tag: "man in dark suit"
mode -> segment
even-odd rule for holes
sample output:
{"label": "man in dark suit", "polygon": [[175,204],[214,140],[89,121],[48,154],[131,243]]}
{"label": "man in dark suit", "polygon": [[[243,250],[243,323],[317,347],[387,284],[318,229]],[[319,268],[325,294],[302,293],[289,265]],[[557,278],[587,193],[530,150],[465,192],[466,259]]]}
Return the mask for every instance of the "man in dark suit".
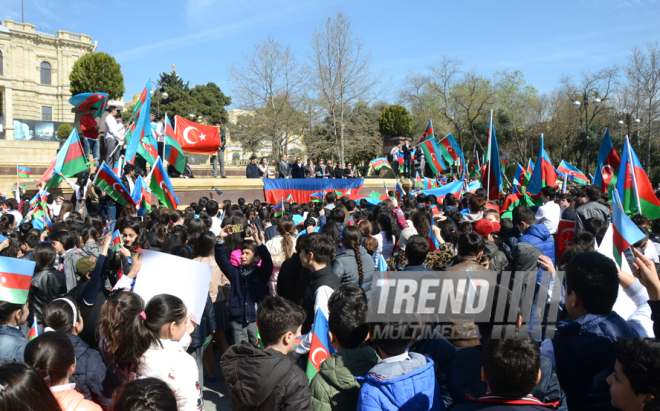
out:
{"label": "man in dark suit", "polygon": [[404,171],[406,178],[410,178],[411,176],[411,153],[412,153],[414,149],[411,145],[410,143],[410,139],[406,138],[403,146],[402,149],[403,154],[404,158]]}
{"label": "man in dark suit", "polygon": [[304,165],[302,161],[301,157],[298,156],[295,163],[291,166],[291,174],[292,178],[296,179],[299,178],[304,178]]}
{"label": "man in dark suit", "polygon": [[257,158],[254,154],[250,159],[250,165],[249,163],[246,169],[246,177],[249,178],[260,178],[262,177],[257,165]]}
{"label": "man in dark suit", "polygon": [[564,193],[559,196],[559,203],[561,211],[561,219],[566,220],[575,221],[576,217],[575,211],[572,207],[573,197],[570,193]]}
{"label": "man in dark suit", "polygon": [[291,176],[291,168],[287,162],[287,155],[286,154],[282,155],[281,160],[277,167],[279,173],[278,178],[290,178]]}

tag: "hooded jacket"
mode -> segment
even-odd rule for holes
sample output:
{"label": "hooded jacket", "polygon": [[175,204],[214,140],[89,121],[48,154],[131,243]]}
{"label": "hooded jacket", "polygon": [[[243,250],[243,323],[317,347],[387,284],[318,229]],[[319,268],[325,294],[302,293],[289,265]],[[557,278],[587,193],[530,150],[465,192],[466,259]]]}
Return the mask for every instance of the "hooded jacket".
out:
{"label": "hooded jacket", "polygon": [[360,389],[360,385],[354,377],[357,376],[361,377],[367,374],[380,360],[375,350],[367,344],[355,349],[348,349],[336,352],[321,363],[319,371],[312,380],[310,387],[312,398],[312,404],[315,411],[325,411],[356,410]]}
{"label": "hooded jacket", "polygon": [[67,284],[67,292],[74,288],[79,283],[79,277],[76,271],[76,265],[79,260],[90,255],[98,258],[102,250],[102,245],[96,242],[89,242],[80,247],[70,250],[65,253],[64,262],[64,268]]}
{"label": "hooded jacket", "polygon": [[[350,249],[343,249],[337,253],[332,265],[332,271],[340,280],[341,284],[350,283],[359,285],[359,273],[354,250]],[[363,268],[363,288],[368,297],[370,293],[372,280],[375,267],[373,260],[364,247],[360,246],[359,250]]]}
{"label": "hooded jacket", "polygon": [[485,240],[484,254],[487,254],[490,260],[489,265],[489,270],[500,273],[508,264],[508,260],[504,252],[499,249],[496,244],[489,240]]}
{"label": "hooded jacket", "polygon": [[307,411],[312,410],[308,378],[302,369],[296,365],[294,358],[290,355],[285,355],[273,349],[260,349],[245,341],[230,347],[223,356],[221,361],[222,371],[229,392],[231,397],[233,410],[278,410]]}
{"label": "hooded jacket", "polygon": [[528,243],[535,246],[541,250],[547,257],[551,258],[552,262],[555,263],[555,245],[551,235],[547,227],[542,224],[536,224],[529,227],[523,235],[518,239],[518,243]]}
{"label": "hooded jacket", "polygon": [[444,410],[443,400],[434,372],[434,364],[432,360],[414,352],[409,352],[410,360],[391,362],[382,362],[372,368],[366,376],[361,378],[355,378],[363,384],[359,396],[357,410],[400,410],[405,411]]}
{"label": "hooded jacket", "polygon": [[83,395],[85,399],[92,401],[100,405],[104,409],[109,409],[112,404],[112,393],[117,387],[112,377],[108,371],[99,352],[92,349],[81,339],[77,335],[66,334],[73,346],[76,359],[76,368],[74,373],[70,378],[70,382],[76,383],[76,390]]}

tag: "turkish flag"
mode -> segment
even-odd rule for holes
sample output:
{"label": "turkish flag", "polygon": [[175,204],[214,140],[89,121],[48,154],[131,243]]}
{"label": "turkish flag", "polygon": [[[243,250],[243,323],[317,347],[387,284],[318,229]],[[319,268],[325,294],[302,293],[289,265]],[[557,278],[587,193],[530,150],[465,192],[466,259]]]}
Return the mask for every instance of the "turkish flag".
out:
{"label": "turkish flag", "polygon": [[569,247],[573,245],[573,237],[575,230],[576,225],[575,221],[564,220],[560,220],[558,225],[557,234],[557,258],[561,258],[565,250]]}
{"label": "turkish flag", "polygon": [[186,120],[179,116],[175,116],[176,139],[181,146],[184,152],[207,154],[215,154],[220,146],[221,141],[218,127],[205,125]]}

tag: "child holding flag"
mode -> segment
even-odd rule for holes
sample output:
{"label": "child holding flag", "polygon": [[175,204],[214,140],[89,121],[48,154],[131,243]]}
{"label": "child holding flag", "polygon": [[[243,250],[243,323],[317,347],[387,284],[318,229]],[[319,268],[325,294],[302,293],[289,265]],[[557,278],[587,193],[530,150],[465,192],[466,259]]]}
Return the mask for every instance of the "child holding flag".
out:
{"label": "child holding flag", "polygon": [[222,359],[222,369],[234,409],[249,409],[306,411],[312,410],[308,377],[289,354],[294,351],[296,339],[300,335],[302,325],[305,319],[305,313],[300,307],[281,297],[266,297],[260,305],[257,314],[257,321],[263,349],[256,347],[245,340],[230,347]]}

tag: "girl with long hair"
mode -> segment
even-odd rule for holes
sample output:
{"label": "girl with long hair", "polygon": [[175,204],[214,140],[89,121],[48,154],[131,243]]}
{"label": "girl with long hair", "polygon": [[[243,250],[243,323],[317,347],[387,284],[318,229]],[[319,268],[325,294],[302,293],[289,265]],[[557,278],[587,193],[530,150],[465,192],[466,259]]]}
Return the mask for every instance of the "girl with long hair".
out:
{"label": "girl with long hair", "polygon": [[54,332],[45,332],[29,342],[25,350],[25,362],[36,370],[50,389],[64,411],[102,411],[101,406],[85,399],[83,395],[74,389],[75,384],[70,384],[70,380],[76,369],[76,360],[74,348],[71,342],[64,333]]}
{"label": "girl with long hair", "polygon": [[278,235],[274,237],[265,244],[273,260],[273,272],[270,278],[269,285],[269,293],[274,296],[277,295],[277,280],[282,263],[293,255],[297,239],[296,235],[294,234],[295,226],[294,220],[281,218],[278,223],[277,228]]}
{"label": "girl with long hair", "polygon": [[135,279],[128,276],[131,271],[135,255],[144,249],[149,249],[149,243],[146,236],[146,229],[142,226],[138,220],[131,219],[125,225],[122,230],[122,243],[119,250],[115,255],[115,262],[119,267],[119,272],[117,276],[117,282],[114,289],[132,289],[134,285]]}
{"label": "girl with long hair", "polygon": [[64,200],[61,205],[61,207],[59,211],[59,214],[55,217],[60,221],[66,221],[66,220],[70,213],[74,211],[74,206],[72,202],[68,200]]}
{"label": "girl with long hair", "polygon": [[193,325],[183,302],[177,297],[163,293],[152,298],[144,309],[142,299],[133,293],[123,292],[114,300],[109,300],[104,307],[104,313],[100,329],[101,346],[106,358],[121,370],[129,374],[131,379],[153,377],[165,381],[174,393],[179,410],[202,410],[203,406],[202,394],[198,382],[198,370],[194,359],[185,351],[190,343],[190,335],[193,330]]}
{"label": "girl with long hair", "polygon": [[35,410],[44,411],[62,411],[60,405],[42,378],[33,368],[26,364],[21,362],[14,362],[0,366],[0,384],[4,389],[0,398],[0,410],[25,411],[31,411]]}
{"label": "girl with long hair", "polygon": [[392,218],[385,214],[381,214],[377,221],[379,233],[373,236],[378,242],[377,254],[382,255],[385,260],[389,259],[392,256],[396,242],[392,220]]}
{"label": "girl with long hair", "polygon": [[359,228],[354,226],[348,226],[343,229],[341,241],[343,248],[339,250],[336,257],[332,263],[332,271],[340,279],[342,284],[347,283],[355,284],[363,288],[368,295],[371,288],[371,283],[375,266],[373,260],[365,248],[361,246],[362,240],[362,234]]}

